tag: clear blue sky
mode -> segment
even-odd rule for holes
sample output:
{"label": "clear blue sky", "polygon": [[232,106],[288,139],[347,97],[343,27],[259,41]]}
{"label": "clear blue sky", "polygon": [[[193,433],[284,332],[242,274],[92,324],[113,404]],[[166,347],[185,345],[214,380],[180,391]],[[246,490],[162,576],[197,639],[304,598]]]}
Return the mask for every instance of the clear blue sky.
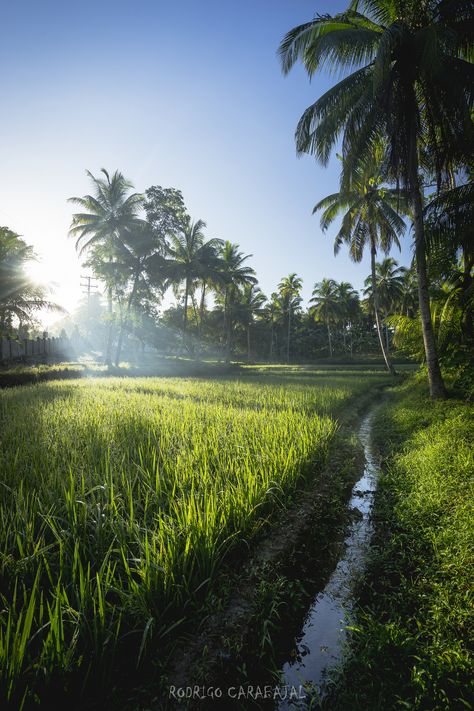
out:
{"label": "clear blue sky", "polygon": [[[80,271],[71,242],[66,238],[72,210],[66,199],[89,191],[85,170],[119,169],[142,191],[154,183],[181,189],[192,217],[207,220],[209,236],[238,242],[244,252],[250,253],[264,293],[270,294],[282,276],[294,271],[304,279],[304,295],[307,299],[315,282],[325,276],[350,281],[359,289],[369,270],[367,259],[359,266],[350,262],[345,252],[334,258],[332,246],[334,231],[322,236],[318,218],[310,214],[315,202],[338,187],[339,162],[334,158],[325,170],[310,157],[296,158],[293,132],[303,110],[333,83],[335,77],[320,75],[310,82],[300,66],[283,78],[275,50],[286,31],[317,13],[334,12],[347,6],[345,0],[245,0],[235,2],[184,0],[175,3],[159,0],[68,2],[57,0],[17,0],[3,5],[0,51],[2,109],[0,123],[0,222],[23,234],[26,240],[35,245],[59,280],[59,293],[69,307],[77,297]],[[400,262],[408,264],[411,254],[407,237]]]}

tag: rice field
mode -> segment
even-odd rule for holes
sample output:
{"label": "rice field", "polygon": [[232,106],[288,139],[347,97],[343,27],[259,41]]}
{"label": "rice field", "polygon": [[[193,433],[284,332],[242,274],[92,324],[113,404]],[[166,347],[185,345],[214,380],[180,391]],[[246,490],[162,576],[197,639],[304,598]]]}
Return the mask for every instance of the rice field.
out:
{"label": "rice field", "polygon": [[387,379],[383,373],[320,372],[308,369],[273,370],[247,372],[246,376],[213,379],[143,378],[103,378],[50,382],[2,391],[0,401],[1,438],[0,455],[0,705],[24,709],[62,689],[67,696],[85,693],[90,686],[108,683],[125,659],[129,669],[143,665],[150,654],[164,656],[175,638],[190,624],[227,555],[254,536],[307,478],[317,475],[326,461],[338,428],[338,416],[357,399],[366,398],[371,389]]}

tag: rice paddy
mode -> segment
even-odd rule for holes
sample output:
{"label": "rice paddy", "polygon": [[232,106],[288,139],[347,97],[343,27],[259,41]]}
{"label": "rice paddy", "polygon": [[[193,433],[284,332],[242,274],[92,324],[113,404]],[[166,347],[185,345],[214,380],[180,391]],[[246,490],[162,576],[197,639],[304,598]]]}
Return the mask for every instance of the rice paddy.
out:
{"label": "rice paddy", "polygon": [[63,688],[65,695],[85,693],[89,686],[108,682],[124,660],[131,669],[145,663],[150,651],[164,656],[175,638],[191,623],[225,558],[243,542],[251,540],[304,482],[322,470],[338,431],[338,419],[345,409],[370,395],[387,378],[382,372],[320,372],[308,369],[270,370],[214,379],[142,378],[99,378],[37,384],[3,391],[0,400],[1,440],[0,533],[0,702],[16,710]]}

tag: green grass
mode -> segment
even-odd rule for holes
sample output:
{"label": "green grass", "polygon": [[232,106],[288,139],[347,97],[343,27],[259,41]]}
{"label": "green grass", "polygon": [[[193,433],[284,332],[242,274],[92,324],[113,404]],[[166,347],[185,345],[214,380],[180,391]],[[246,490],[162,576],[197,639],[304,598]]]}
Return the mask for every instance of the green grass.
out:
{"label": "green grass", "polygon": [[147,363],[138,366],[127,362],[122,362],[119,367],[109,367],[103,364],[87,360],[82,362],[74,361],[68,361],[41,363],[28,363],[6,364],[0,365],[0,388],[64,379],[78,379],[84,377],[138,377],[142,376],[171,377],[214,377],[239,370],[239,366],[215,362],[173,357],[160,357],[147,358]]}
{"label": "green grass", "polygon": [[120,669],[133,670],[151,655],[164,663],[175,636],[192,624],[217,572],[229,552],[253,537],[303,482],[321,470],[337,432],[337,416],[356,403],[366,401],[374,387],[388,382],[384,374],[306,372],[294,369],[289,374],[261,371],[241,379],[99,378],[43,383],[3,391],[0,406],[2,483],[0,487],[0,701],[16,709],[40,699],[79,696],[100,684],[104,689]]}
{"label": "green grass", "polygon": [[474,689],[471,682],[474,665],[473,643],[474,563],[474,453],[473,449],[474,423],[472,407],[458,400],[431,403],[423,386],[412,382],[382,407],[376,419],[376,440],[387,460],[377,496],[375,511],[376,533],[374,554],[361,593],[361,603],[356,618],[351,657],[329,705],[330,709],[426,709],[432,710],[473,709]]}

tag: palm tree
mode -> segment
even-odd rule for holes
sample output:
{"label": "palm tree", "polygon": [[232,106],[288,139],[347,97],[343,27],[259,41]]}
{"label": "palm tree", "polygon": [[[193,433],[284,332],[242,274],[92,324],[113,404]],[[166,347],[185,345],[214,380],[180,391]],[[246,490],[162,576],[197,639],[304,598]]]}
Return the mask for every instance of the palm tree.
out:
{"label": "palm tree", "polygon": [[285,306],[281,295],[274,291],[271,295],[270,300],[265,305],[262,310],[262,315],[265,321],[269,326],[270,345],[269,352],[269,360],[271,363],[273,359],[275,340],[275,325],[284,321]]}
{"label": "palm tree", "polygon": [[420,312],[431,394],[433,398],[446,396],[437,355],[430,310],[426,261],[422,187],[419,174],[424,145],[430,147],[431,166],[439,178],[453,154],[473,155],[474,131],[471,113],[472,101],[472,71],[469,63],[473,43],[471,31],[473,11],[472,3],[435,0],[429,2],[389,0],[352,0],[347,11],[333,16],[320,16],[288,32],[280,46],[283,71],[287,73],[300,58],[310,77],[325,64],[351,72],[305,111],[298,125],[296,136],[298,152],[314,153],[323,166],[327,164],[333,147],[342,134],[343,165],[342,186],[345,191],[351,182],[354,169],[370,154],[374,141],[382,135],[387,141],[386,157],[391,176],[406,187],[413,212]]}
{"label": "palm tree", "polygon": [[340,282],[337,286],[337,298],[340,316],[342,323],[342,328],[344,351],[346,348],[346,331],[349,326],[350,348],[350,352],[352,356],[352,325],[355,318],[360,314],[360,303],[358,293],[349,282]]}
{"label": "palm tree", "polygon": [[223,299],[224,323],[224,331],[226,346],[226,360],[229,361],[232,347],[232,318],[233,302],[236,298],[238,293],[238,287],[243,287],[248,284],[253,285],[257,283],[254,270],[243,263],[253,255],[245,255],[239,251],[239,245],[226,241],[221,248],[220,255],[220,266],[222,283],[221,292]]}
{"label": "palm tree", "polygon": [[416,273],[412,265],[410,268],[405,270],[401,286],[399,291],[398,300],[395,309],[396,313],[399,313],[409,317],[413,318],[417,310],[418,304],[418,291],[417,286]]}
{"label": "palm tree", "polygon": [[116,274],[115,283],[122,282],[124,295],[126,303],[120,314],[120,327],[116,350],[115,361],[116,366],[119,366],[124,333],[128,326],[132,309],[135,305],[139,293],[141,299],[150,297],[152,293],[156,296],[163,293],[167,284],[167,263],[164,255],[166,248],[166,243],[156,231],[152,229],[148,222],[143,222],[131,232],[125,230],[122,235],[123,249],[119,258],[112,265]]}
{"label": "palm tree", "polygon": [[321,227],[324,232],[337,216],[342,214],[341,225],[334,242],[334,253],[338,253],[342,244],[348,244],[351,259],[356,262],[361,262],[366,245],[370,250],[372,289],[375,320],[381,350],[387,368],[390,373],[395,374],[395,370],[390,360],[384,342],[380,320],[376,273],[376,259],[377,249],[381,249],[386,255],[394,244],[400,248],[399,237],[405,232],[405,224],[398,211],[408,212],[408,206],[405,197],[397,191],[383,186],[378,172],[381,156],[381,143],[374,148],[371,161],[355,173],[350,188],[328,196],[319,202],[314,208],[313,212],[323,210],[321,218]]}
{"label": "palm tree", "polygon": [[178,285],[183,282],[185,286],[183,324],[183,345],[187,347],[186,337],[188,318],[188,303],[194,281],[202,277],[205,270],[206,263],[215,256],[217,248],[221,245],[221,241],[216,239],[205,241],[204,230],[207,224],[202,220],[193,221],[187,216],[183,225],[182,229],[170,235],[168,251],[168,272],[170,280]]}
{"label": "palm tree", "polygon": [[254,322],[256,316],[262,314],[262,308],[267,299],[259,287],[250,283],[246,283],[243,287],[239,301],[237,305],[237,317],[242,323],[246,331],[247,343],[247,361],[250,362],[251,358],[251,328]]}
{"label": "palm tree", "polygon": [[[449,280],[457,291],[462,315],[461,321],[463,339],[469,343],[474,341],[474,273],[474,242],[472,238],[472,227],[474,223],[474,169],[464,168],[463,173],[467,180],[456,186],[454,179],[451,187],[443,191],[430,201],[425,208],[428,253],[431,263],[435,263],[438,271]],[[458,267],[453,271],[453,266],[456,262]]]}
{"label": "palm tree", "polygon": [[51,302],[47,297],[47,289],[45,285],[35,283],[28,275],[27,270],[28,263],[36,259],[33,249],[17,234],[6,227],[0,227],[0,337],[12,331],[15,320],[23,326],[33,321],[34,314],[43,309],[63,311],[61,307]]}
{"label": "palm tree", "polygon": [[201,333],[204,324],[205,306],[205,302],[207,290],[219,291],[223,286],[225,280],[222,271],[223,266],[220,254],[220,250],[223,244],[222,240],[215,239],[209,249],[205,248],[202,255],[200,262],[199,278],[200,294],[199,317],[198,321],[199,325],[199,333]]}
{"label": "palm tree", "polygon": [[323,321],[326,325],[328,340],[328,346],[330,357],[332,357],[333,353],[331,327],[331,323],[334,323],[339,318],[340,312],[340,306],[338,302],[338,286],[336,280],[324,278],[322,281],[315,284],[310,301],[314,306],[310,309],[316,319]]}
{"label": "palm tree", "polygon": [[[108,260],[111,264],[121,255],[127,255],[127,249],[124,243],[124,234],[140,229],[144,224],[138,213],[142,206],[143,199],[140,194],[129,192],[134,186],[118,170],[111,175],[104,169],[100,169],[104,178],[97,178],[89,171],[85,171],[93,183],[94,195],[69,198],[69,201],[81,207],[83,211],[73,214],[69,234],[76,238],[76,249],[80,255],[97,249],[103,261]],[[110,276],[107,286],[110,324],[105,357],[106,364],[111,365],[111,356],[113,328],[112,319],[112,298],[114,269],[110,268],[108,272]]]}
{"label": "palm tree", "polygon": [[301,278],[297,277],[296,273],[293,273],[282,279],[278,286],[279,292],[284,302],[287,313],[287,345],[286,360],[288,364],[290,361],[290,349],[291,327],[291,319],[292,313],[301,302],[300,292],[302,287],[302,282]]}
{"label": "palm tree", "polygon": [[396,310],[396,306],[400,299],[402,294],[404,278],[406,270],[405,267],[398,267],[396,260],[391,257],[386,257],[382,262],[375,264],[375,283],[372,275],[365,280],[365,286],[364,295],[368,297],[370,303],[375,313],[374,284],[375,284],[378,303],[378,307],[383,312],[385,324],[385,331],[386,351],[388,356],[389,348],[389,344],[388,327],[386,321],[387,317]]}

